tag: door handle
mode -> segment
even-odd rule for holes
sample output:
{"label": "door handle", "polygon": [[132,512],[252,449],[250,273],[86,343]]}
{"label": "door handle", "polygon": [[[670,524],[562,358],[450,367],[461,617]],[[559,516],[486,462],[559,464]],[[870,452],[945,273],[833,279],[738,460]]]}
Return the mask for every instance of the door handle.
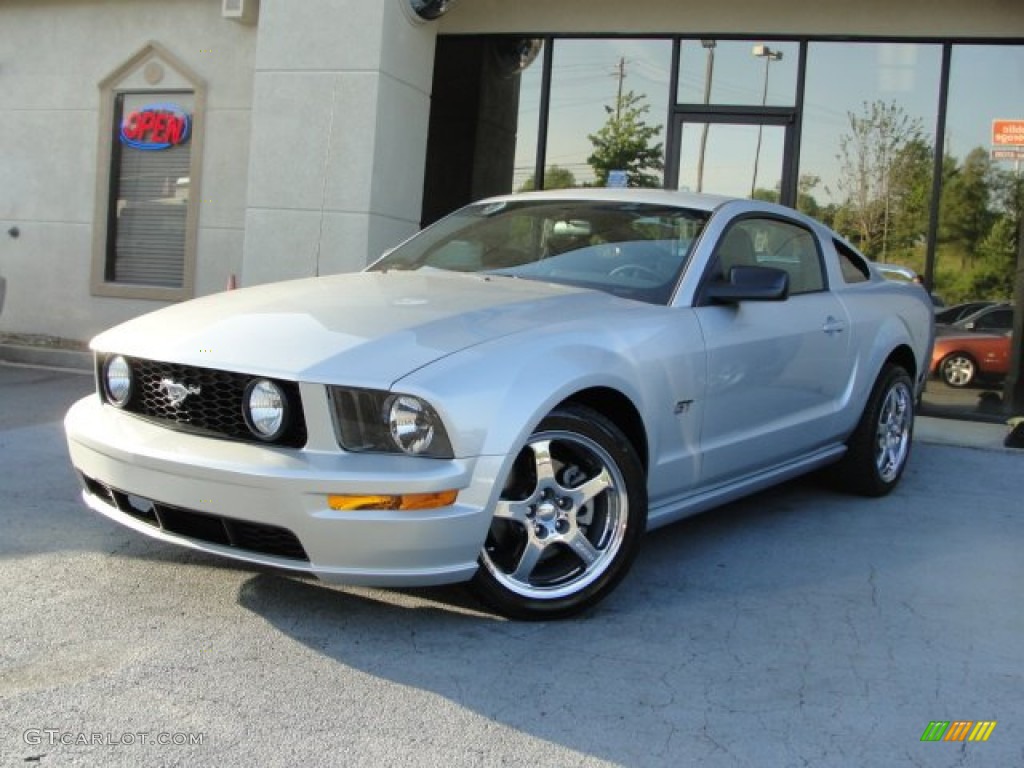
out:
{"label": "door handle", "polygon": [[822,329],[827,335],[831,336],[835,334],[843,332],[845,329],[845,324],[832,316],[828,316],[824,324]]}

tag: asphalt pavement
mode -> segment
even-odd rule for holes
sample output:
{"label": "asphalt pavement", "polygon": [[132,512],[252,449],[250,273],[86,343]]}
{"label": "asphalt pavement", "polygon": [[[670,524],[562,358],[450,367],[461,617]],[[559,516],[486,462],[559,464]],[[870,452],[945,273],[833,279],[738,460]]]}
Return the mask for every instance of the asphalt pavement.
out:
{"label": "asphalt pavement", "polygon": [[[648,766],[1024,766],[1024,571],[1020,452],[1001,448],[1002,427],[920,420],[909,471],[893,495],[875,501],[837,494],[812,479],[801,480],[650,534],[633,571],[609,600],[583,618],[553,623],[512,623],[488,614],[461,588],[395,591],[341,588],[239,565],[150,540],[94,514],[80,502],[59,422],[70,403],[93,389],[90,375],[0,364],[0,765],[7,766]],[[986,741],[921,741],[932,722],[996,722]]]}

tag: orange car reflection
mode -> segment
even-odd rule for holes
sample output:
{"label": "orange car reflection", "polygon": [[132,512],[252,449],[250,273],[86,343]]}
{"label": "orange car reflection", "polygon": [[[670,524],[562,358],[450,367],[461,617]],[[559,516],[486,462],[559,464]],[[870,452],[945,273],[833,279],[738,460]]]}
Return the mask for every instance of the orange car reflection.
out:
{"label": "orange car reflection", "polygon": [[1009,333],[1001,334],[977,333],[961,333],[959,334],[940,335],[936,338],[931,362],[931,373],[952,387],[961,388],[969,386],[980,378],[1005,376],[1009,372],[1011,339]]}

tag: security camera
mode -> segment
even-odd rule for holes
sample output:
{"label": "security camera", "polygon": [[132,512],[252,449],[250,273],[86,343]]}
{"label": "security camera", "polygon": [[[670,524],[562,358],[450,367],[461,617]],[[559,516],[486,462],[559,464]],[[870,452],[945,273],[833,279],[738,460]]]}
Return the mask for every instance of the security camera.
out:
{"label": "security camera", "polygon": [[424,20],[434,20],[446,13],[456,0],[408,0],[410,8],[416,16]]}
{"label": "security camera", "polygon": [[510,77],[518,75],[531,65],[543,49],[543,38],[498,38],[493,43],[491,48],[501,74],[506,77]]}

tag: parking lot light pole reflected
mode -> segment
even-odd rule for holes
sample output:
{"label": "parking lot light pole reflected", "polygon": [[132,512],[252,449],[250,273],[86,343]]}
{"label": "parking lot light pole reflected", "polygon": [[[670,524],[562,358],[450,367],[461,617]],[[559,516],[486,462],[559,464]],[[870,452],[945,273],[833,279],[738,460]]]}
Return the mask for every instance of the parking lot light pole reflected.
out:
{"label": "parking lot light pole reflected", "polygon": [[[701,45],[707,51],[704,96],[704,105],[710,104],[710,99],[714,65],[714,60],[716,41],[711,39],[701,39]],[[703,192],[703,179],[705,156],[709,125],[705,116],[701,138],[697,172],[697,193]]]}
{"label": "parking lot light pole reflected", "polygon": [[[782,51],[772,50],[769,46],[763,45],[757,45],[753,47],[752,54],[756,57],[764,58],[765,62],[762,102],[762,107],[766,106],[767,96],[768,81],[770,62],[781,60],[783,55]],[[762,141],[763,127],[763,123],[758,125],[758,135],[755,154],[755,158],[750,197],[754,197],[758,172],[759,158]]]}

